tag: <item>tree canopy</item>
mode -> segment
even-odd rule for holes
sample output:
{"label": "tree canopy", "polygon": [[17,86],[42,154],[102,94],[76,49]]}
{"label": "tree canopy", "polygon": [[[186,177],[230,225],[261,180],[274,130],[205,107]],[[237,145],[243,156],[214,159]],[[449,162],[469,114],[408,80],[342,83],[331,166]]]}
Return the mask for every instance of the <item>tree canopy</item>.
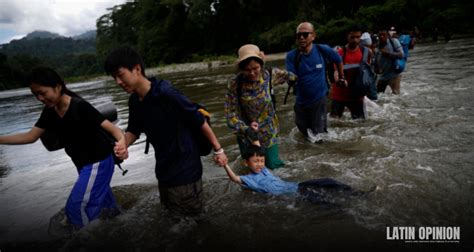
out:
{"label": "tree canopy", "polygon": [[[23,46],[24,41],[11,42],[0,51],[0,89],[13,87],[11,80],[17,78],[34,65],[45,64],[54,67],[65,77],[98,73],[102,73],[102,63],[108,51],[123,45],[132,46],[142,54],[147,66],[200,60],[210,57],[222,55],[234,55],[240,46],[247,43],[254,43],[267,53],[284,52],[294,47],[294,35],[296,27],[300,22],[307,21],[314,23],[318,38],[317,42],[332,45],[341,45],[345,43],[345,32],[349,26],[357,23],[365,26],[369,32],[375,32],[379,29],[395,26],[398,31],[418,29],[419,39],[437,34],[472,33],[468,26],[473,23],[474,2],[467,0],[358,0],[351,1],[337,0],[139,0],[134,0],[112,7],[96,21],[97,33],[94,47],[66,38],[50,38],[47,42],[40,38],[33,38],[34,44],[33,51]],[[54,45],[55,51],[46,53],[51,46]],[[7,47],[21,53],[12,53]]]}

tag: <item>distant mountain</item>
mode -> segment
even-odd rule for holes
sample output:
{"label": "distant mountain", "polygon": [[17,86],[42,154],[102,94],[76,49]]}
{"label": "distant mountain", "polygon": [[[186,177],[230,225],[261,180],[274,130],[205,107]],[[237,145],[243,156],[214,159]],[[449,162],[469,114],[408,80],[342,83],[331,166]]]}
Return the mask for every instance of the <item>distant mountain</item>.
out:
{"label": "distant mountain", "polygon": [[34,31],[28,34],[23,38],[21,39],[25,39],[30,40],[38,38],[45,39],[64,38],[64,36],[59,35],[59,34],[46,31]]}
{"label": "distant mountain", "polygon": [[95,40],[96,36],[96,30],[91,30],[86,32],[72,37],[75,40],[87,40],[91,39]]}
{"label": "distant mountain", "polygon": [[95,31],[90,31],[72,38],[63,36],[58,34],[45,31],[33,31],[23,38],[18,40],[12,40],[10,43],[4,44],[0,47],[0,53],[10,56],[19,55],[29,55],[33,57],[44,58],[48,58],[63,57],[68,55],[91,54],[95,54],[96,49],[95,46]]}

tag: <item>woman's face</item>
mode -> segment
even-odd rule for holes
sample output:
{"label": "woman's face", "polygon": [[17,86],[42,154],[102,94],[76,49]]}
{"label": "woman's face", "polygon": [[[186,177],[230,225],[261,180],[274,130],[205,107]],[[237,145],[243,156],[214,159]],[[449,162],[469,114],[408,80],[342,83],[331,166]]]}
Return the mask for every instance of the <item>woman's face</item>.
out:
{"label": "woman's face", "polygon": [[62,86],[58,85],[55,87],[50,87],[41,85],[37,83],[32,83],[30,86],[31,91],[36,98],[46,106],[49,107],[54,107],[59,101],[62,94],[61,93],[61,87]]}
{"label": "woman's face", "polygon": [[257,61],[252,59],[253,60],[250,60],[248,64],[244,66],[241,70],[245,78],[251,81],[258,81],[260,77],[261,71],[261,66]]}

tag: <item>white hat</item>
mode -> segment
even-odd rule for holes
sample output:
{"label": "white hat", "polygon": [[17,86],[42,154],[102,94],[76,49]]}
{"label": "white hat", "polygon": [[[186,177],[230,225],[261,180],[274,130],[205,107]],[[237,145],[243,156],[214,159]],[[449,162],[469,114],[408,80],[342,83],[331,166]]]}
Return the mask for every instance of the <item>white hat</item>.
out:
{"label": "white hat", "polygon": [[361,37],[360,44],[364,46],[368,46],[372,45],[372,40],[370,34],[368,32],[364,32]]}

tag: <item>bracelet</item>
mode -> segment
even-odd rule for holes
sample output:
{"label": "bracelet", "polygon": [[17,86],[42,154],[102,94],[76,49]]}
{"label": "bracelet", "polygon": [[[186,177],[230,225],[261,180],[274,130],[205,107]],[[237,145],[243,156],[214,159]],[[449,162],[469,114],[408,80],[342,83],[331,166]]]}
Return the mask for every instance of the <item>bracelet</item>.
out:
{"label": "bracelet", "polygon": [[224,149],[222,147],[220,148],[215,151],[214,150],[214,155],[224,154],[222,153],[224,153]]}

